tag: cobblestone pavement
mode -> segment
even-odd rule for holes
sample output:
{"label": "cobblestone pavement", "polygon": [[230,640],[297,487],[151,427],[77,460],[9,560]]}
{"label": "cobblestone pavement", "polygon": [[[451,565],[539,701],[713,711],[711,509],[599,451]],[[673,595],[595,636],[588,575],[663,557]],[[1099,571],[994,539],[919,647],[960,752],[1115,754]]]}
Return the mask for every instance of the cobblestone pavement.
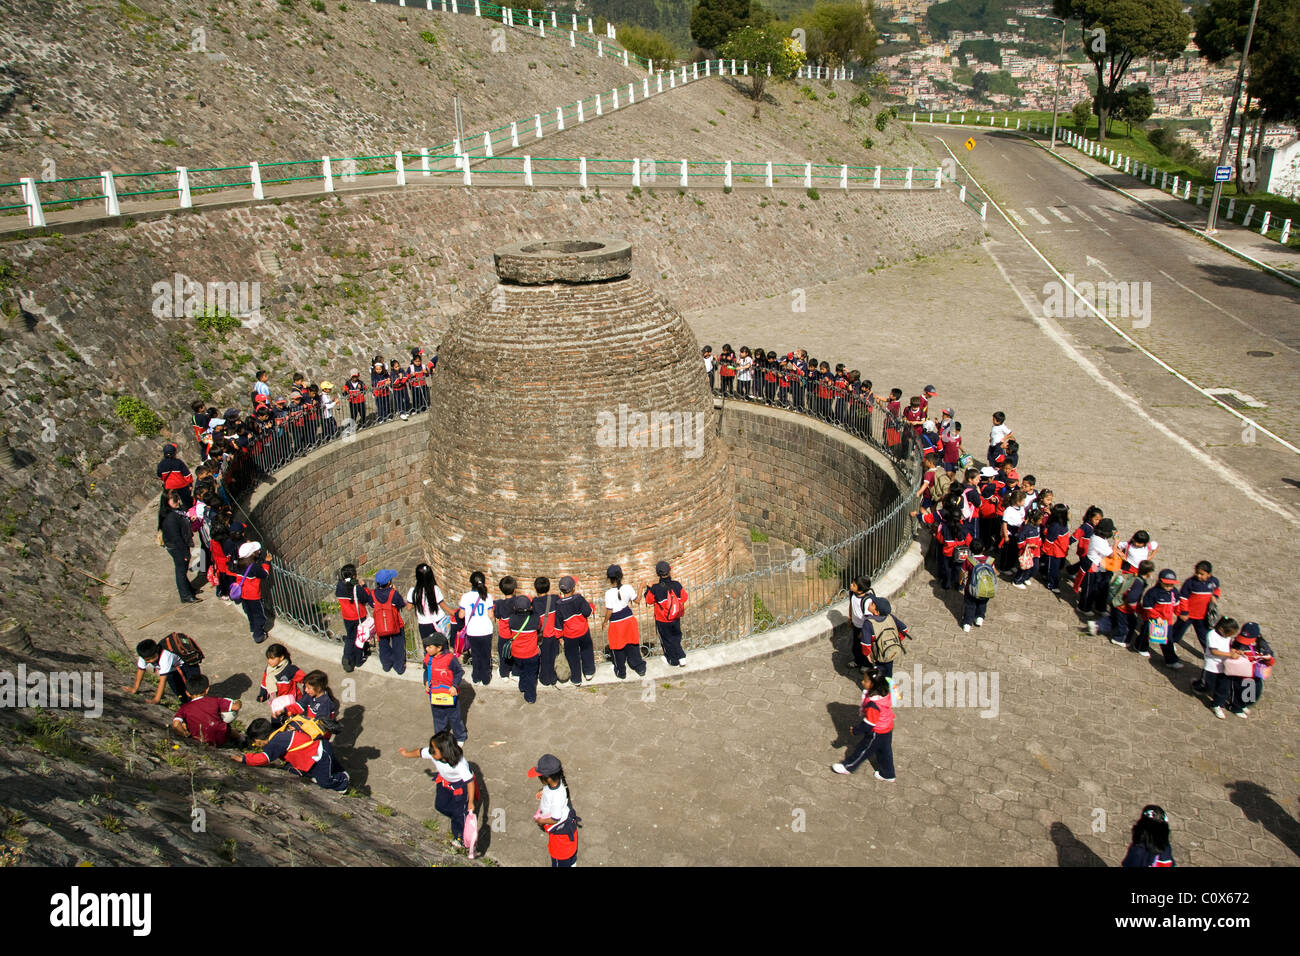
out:
{"label": "cobblestone pavement", "polygon": [[[1005,408],[1023,447],[1023,462],[1076,511],[1096,500],[1113,515],[1122,534],[1145,526],[1161,544],[1161,560],[1185,574],[1197,558],[1214,560],[1228,614],[1259,620],[1283,659],[1251,719],[1218,721],[1189,689],[1196,667],[1171,672],[1083,633],[1069,605],[1034,585],[1024,593],[1002,584],[985,626],[965,635],[957,625],[955,601],[919,576],[895,605],[917,639],[902,668],[997,674],[995,706],[900,708],[894,737],[898,784],[880,784],[868,770],[839,778],[828,767],[843,756],[860,692],[829,641],[730,668],[587,690],[543,688],[534,707],[495,683],[468,700],[469,758],[483,769],[490,793],[491,855],[505,864],[543,865],[544,843],[531,821],[536,787],[524,774],[540,753],[562,757],[581,817],[581,861],[587,865],[860,864],[866,849],[883,848],[896,864],[1117,865],[1125,850],[1129,827],[1145,802],[1157,802],[1171,812],[1175,856],[1181,865],[1294,864],[1300,859],[1295,685],[1283,614],[1292,588],[1276,570],[1294,568],[1297,554],[1276,518],[1131,411],[1039,332],[980,249],[969,250],[807,290],[808,312],[795,315],[783,296],[690,316],[701,342],[808,348],[816,355],[863,369],[883,390],[897,382],[909,395],[929,381],[966,422],[967,446],[979,452],[993,408]],[[171,610],[169,559],[153,542],[151,513],[144,510],[112,556],[108,580],[133,582],[108,608],[127,641],[181,627],[201,639],[222,692],[242,691],[261,660],[239,612],[210,598],[196,608]],[[398,759],[396,748],[424,743],[432,725],[417,685],[380,677],[373,662],[357,674],[340,751],[355,777],[383,802],[420,819],[433,818],[431,784],[416,761]],[[299,657],[300,666],[323,666],[341,688],[337,661]]]}

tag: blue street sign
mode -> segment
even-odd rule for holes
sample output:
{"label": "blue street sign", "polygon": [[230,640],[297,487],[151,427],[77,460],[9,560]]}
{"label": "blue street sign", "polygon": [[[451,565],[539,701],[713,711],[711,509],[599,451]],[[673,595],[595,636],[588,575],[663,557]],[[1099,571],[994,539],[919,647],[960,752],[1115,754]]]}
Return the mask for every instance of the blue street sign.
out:
{"label": "blue street sign", "polygon": [[1214,179],[1215,182],[1227,182],[1231,181],[1232,173],[1232,167],[1227,165],[1217,166],[1216,165]]}

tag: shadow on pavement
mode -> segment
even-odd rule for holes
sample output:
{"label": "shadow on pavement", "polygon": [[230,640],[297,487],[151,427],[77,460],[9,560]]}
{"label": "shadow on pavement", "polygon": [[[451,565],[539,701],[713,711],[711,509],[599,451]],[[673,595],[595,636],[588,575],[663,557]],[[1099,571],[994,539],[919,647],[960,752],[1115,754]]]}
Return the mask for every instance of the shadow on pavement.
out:
{"label": "shadow on pavement", "polygon": [[1300,823],[1271,797],[1271,790],[1253,782],[1241,780],[1225,785],[1229,792],[1229,800],[1241,810],[1247,819],[1261,825],[1296,855],[1300,857]]}
{"label": "shadow on pavement", "polygon": [[1051,839],[1056,848],[1059,867],[1102,867],[1107,866],[1106,862],[1090,848],[1075,837],[1069,827],[1058,820],[1052,824],[1050,830]]}

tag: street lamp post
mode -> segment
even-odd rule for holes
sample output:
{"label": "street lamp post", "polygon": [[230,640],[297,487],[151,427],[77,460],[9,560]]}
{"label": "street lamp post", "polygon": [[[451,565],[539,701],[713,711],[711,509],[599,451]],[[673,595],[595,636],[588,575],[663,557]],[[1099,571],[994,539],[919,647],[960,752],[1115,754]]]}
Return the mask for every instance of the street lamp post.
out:
{"label": "street lamp post", "polygon": [[[1249,54],[1259,4],[1259,0],[1254,0],[1250,21],[1236,78],[1229,112],[1225,120],[1224,133],[1217,165],[1221,166],[1225,165],[1234,116],[1237,106],[1244,73]],[[1212,199],[1207,220],[1206,233],[1212,235],[1216,232],[1217,215],[1223,184],[1219,181],[1216,173]]]}

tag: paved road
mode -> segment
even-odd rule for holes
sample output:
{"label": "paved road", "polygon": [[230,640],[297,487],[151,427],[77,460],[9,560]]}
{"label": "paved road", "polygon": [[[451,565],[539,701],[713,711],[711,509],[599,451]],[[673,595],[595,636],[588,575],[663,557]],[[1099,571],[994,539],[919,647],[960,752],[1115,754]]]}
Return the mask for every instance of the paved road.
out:
{"label": "paved road", "polygon": [[[1144,309],[1102,310],[1136,343],[1203,388],[1230,388],[1265,407],[1241,407],[1242,412],[1296,447],[1300,441],[1300,289],[1267,274],[1169,224],[1132,201],[1095,182],[1021,138],[990,131],[974,134],[978,145],[970,154],[960,145],[972,131],[918,126],[917,131],[945,141],[1007,215],[1005,219],[989,207],[989,253],[1021,296],[1042,314],[1058,279],[1011,226],[1012,222],[1062,273],[1076,281],[1137,283]],[[1081,317],[1054,315],[1053,320],[1070,340],[1099,361],[1107,376],[1137,396],[1150,413],[1243,475],[1262,492],[1300,516],[1300,456],[1240,421],[1170,373],[1088,312]],[[1126,188],[1135,188],[1135,180],[1066,149],[1067,156]],[[1193,207],[1148,189],[1146,193],[1166,208],[1190,218]],[[1270,242],[1274,260],[1300,256]],[[1242,238],[1243,229],[1225,228],[1229,242]]]}

